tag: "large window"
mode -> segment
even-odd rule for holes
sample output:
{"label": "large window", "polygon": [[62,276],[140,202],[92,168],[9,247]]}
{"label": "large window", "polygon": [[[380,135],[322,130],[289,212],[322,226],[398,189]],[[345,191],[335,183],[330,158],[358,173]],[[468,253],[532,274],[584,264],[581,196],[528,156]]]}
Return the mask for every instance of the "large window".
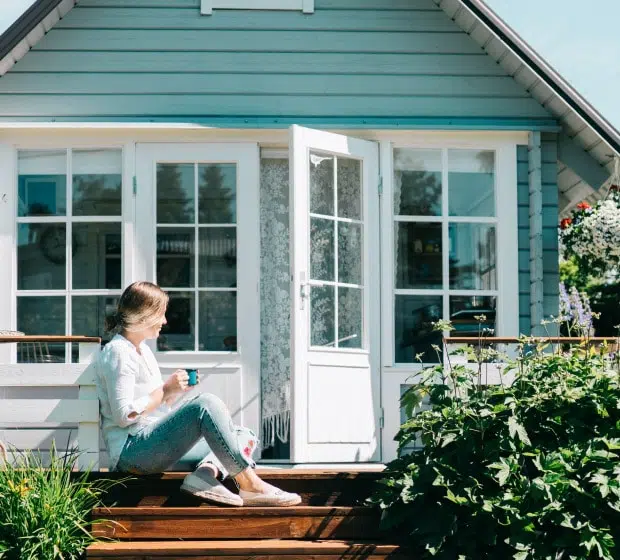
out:
{"label": "large window", "polygon": [[[114,309],[122,286],[122,151],[114,149],[64,149],[60,150],[21,150],[18,154],[17,279],[17,328],[27,334],[48,335],[62,335],[66,334],[102,336],[105,315]],[[77,361],[77,348],[62,345],[22,344],[17,357],[21,361]]]}
{"label": "large window", "polygon": [[[457,336],[476,336],[480,328],[495,330],[498,298],[497,243],[497,209],[496,152],[488,150],[395,148],[393,153],[394,173],[393,221],[394,235],[394,363],[436,362],[440,359],[433,345],[441,345],[441,334],[433,330],[433,323],[439,319],[451,319]],[[476,317],[483,315],[485,319],[480,324]]]}
{"label": "large window", "polygon": [[221,163],[157,163],[156,176],[157,204],[156,276],[158,284],[170,294],[170,301],[167,314],[168,322],[157,342],[159,351],[237,351],[237,164]]}

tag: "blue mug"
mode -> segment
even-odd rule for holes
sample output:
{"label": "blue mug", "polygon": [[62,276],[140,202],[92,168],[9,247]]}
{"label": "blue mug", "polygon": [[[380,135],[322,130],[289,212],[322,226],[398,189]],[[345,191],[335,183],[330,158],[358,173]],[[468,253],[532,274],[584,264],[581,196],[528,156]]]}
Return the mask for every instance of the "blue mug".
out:
{"label": "blue mug", "polygon": [[187,372],[189,377],[188,381],[188,385],[191,386],[195,386],[197,383],[197,370],[195,369],[188,369]]}

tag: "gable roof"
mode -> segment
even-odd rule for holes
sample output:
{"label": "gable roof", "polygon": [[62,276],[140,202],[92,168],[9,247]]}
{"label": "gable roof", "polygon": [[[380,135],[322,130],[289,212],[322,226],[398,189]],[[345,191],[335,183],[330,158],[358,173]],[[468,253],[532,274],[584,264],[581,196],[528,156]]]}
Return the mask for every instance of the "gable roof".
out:
{"label": "gable roof", "polygon": [[[614,158],[620,154],[620,133],[509,26],[481,0],[432,0],[445,13],[512,77],[558,120],[562,127],[558,145],[559,151],[558,186],[561,194],[560,209],[565,209],[584,198],[598,198],[605,192],[603,188],[611,173]],[[74,7],[76,0],[36,0],[13,25],[0,36],[0,76],[6,73],[21,58],[63,17]]]}
{"label": "gable roof", "polygon": [[[584,198],[597,199],[604,195],[606,183],[612,171],[614,158],[620,155],[620,133],[608,121],[487,5],[481,0],[433,0],[443,11],[510,75],[549,111],[560,123],[563,130],[559,140],[559,154],[558,187],[561,195],[560,210],[566,210]],[[588,158],[594,159],[594,166]]]}

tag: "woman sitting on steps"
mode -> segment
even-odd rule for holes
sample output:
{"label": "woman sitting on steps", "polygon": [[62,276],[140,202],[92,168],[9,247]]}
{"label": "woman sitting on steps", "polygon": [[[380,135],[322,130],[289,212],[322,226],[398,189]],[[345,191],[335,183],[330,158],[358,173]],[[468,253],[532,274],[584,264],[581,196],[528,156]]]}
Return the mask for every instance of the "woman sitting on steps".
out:
{"label": "woman sitting on steps", "polygon": [[[254,470],[255,465],[245,443],[240,443],[240,434],[249,433],[247,429],[235,427],[225,404],[213,394],[201,393],[171,410],[169,406],[188,390],[188,372],[177,369],[164,383],[156,359],[144,340],[157,338],[164,323],[168,297],[158,286],[147,282],[136,282],[125,289],[119,301],[116,313],[107,319],[106,328],[119,332],[102,350],[98,361],[96,381],[102,419],[102,429],[110,457],[110,469],[139,474],[161,473],[181,459],[193,461],[198,467],[183,480],[182,490],[213,503],[240,506],[291,506],[301,503],[300,495],[285,492],[261,480]],[[239,490],[239,495],[230,491],[217,479],[227,475],[233,478]]]}

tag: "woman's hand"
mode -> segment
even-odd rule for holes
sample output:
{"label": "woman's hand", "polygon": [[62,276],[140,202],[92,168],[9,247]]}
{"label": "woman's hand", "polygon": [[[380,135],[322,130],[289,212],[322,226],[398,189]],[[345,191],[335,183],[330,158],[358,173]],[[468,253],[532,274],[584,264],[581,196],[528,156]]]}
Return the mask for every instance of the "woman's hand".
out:
{"label": "woman's hand", "polygon": [[189,377],[187,371],[182,369],[176,369],[169,377],[164,384],[163,388],[166,396],[171,395],[178,393],[188,391],[188,383]]}

